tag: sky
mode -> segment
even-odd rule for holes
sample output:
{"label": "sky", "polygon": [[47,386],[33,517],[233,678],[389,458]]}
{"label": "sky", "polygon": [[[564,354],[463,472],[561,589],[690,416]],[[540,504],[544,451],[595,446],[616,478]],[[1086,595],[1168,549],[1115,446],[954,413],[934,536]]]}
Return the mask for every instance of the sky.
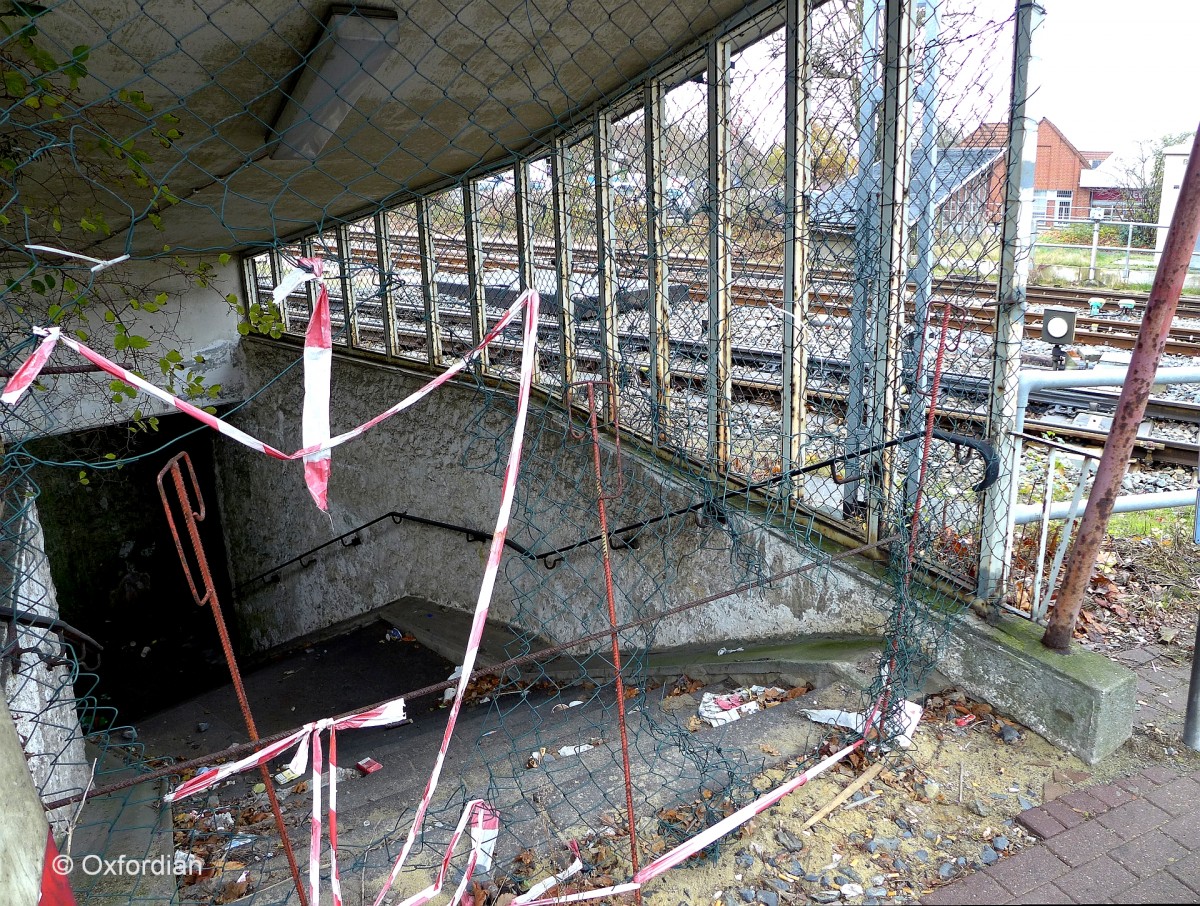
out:
{"label": "sky", "polygon": [[1200,0],[1042,0],[1046,12],[1042,28],[1035,36],[1034,52],[1038,59],[1040,92],[1031,99],[1030,113],[1049,118],[1079,150],[1132,153],[1139,141],[1154,140],[1168,133],[1195,131],[1200,120]]}

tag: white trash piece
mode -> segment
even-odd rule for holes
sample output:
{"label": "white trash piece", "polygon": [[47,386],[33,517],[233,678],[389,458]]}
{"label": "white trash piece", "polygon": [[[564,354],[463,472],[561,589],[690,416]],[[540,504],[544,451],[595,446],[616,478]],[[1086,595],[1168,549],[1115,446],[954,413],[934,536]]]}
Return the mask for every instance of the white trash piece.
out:
{"label": "white trash piece", "polygon": [[[912,737],[923,714],[923,708],[915,703],[905,700],[901,714],[891,719],[884,735],[893,738],[903,748],[908,749],[912,744]],[[861,733],[865,724],[864,714],[860,712],[851,712],[835,709],[805,709],[800,712],[814,722],[842,727]]]}

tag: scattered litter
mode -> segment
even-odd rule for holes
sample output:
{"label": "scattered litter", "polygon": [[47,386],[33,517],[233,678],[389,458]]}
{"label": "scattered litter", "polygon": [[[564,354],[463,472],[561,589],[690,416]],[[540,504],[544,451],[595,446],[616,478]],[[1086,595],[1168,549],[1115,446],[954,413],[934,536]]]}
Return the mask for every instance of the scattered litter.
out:
{"label": "scattered litter", "polygon": [[748,714],[762,710],[760,699],[770,696],[776,700],[787,694],[785,690],[774,687],[753,686],[722,695],[716,695],[712,693],[704,693],[698,711],[699,718],[714,727],[730,723]]}
{"label": "scattered litter", "polygon": [[583,705],[585,703],[580,700],[575,700],[568,703],[558,703],[551,708],[552,713],[558,712]]}
{"label": "scattered litter", "polygon": [[577,755],[595,748],[593,745],[585,744],[586,745],[569,746],[561,747],[556,754],[560,757],[565,757],[573,755]]}
{"label": "scattered litter", "polygon": [[376,772],[382,768],[382,764],[369,757],[365,757],[356,763],[357,770],[364,776]]}
{"label": "scattered litter", "polygon": [[[912,746],[912,736],[920,721],[923,711],[922,707],[910,701],[904,701],[901,715],[893,718],[891,722],[885,729],[885,736],[894,739],[904,749]],[[865,722],[864,713],[832,709],[804,709],[800,712],[814,722],[842,727],[857,732],[862,732]]]}
{"label": "scattered litter", "polygon": [[274,775],[275,782],[281,785],[285,785],[299,779],[300,775],[289,767]]}
{"label": "scattered litter", "polygon": [[573,862],[564,870],[533,885],[528,891],[512,901],[513,906],[534,901],[550,890],[559,885],[583,869],[583,863],[580,856],[577,844],[573,840],[570,845],[575,855]]}
{"label": "scattered litter", "polygon": [[252,792],[256,794],[260,794],[265,792],[266,790],[265,784],[261,782],[255,784],[252,788]]}
{"label": "scattered litter", "polygon": [[151,651],[151,646],[147,645],[142,648],[140,655],[140,657],[144,658],[148,656]]}
{"label": "scattered litter", "polygon": [[859,807],[880,797],[880,792],[873,792],[856,801],[848,803],[843,806],[843,811],[847,811]]}
{"label": "scattered litter", "polygon": [[214,827],[221,831],[230,830],[234,827],[235,821],[233,815],[228,812],[219,812],[214,817]]}
{"label": "scattered litter", "polygon": [[718,657],[739,652],[743,652],[745,651],[744,647],[741,647],[729,649],[722,647],[716,653]]}
{"label": "scattered litter", "polygon": [[231,838],[228,845],[229,850],[255,844],[259,838],[252,834],[238,834]]}
{"label": "scattered litter", "polygon": [[403,633],[400,629],[393,627],[388,630],[385,634],[383,640],[385,642],[401,641],[403,638]]}
{"label": "scattered litter", "polygon": [[199,722],[196,728],[198,732],[203,733],[208,731],[210,727],[210,724],[206,722]]}
{"label": "scattered litter", "polygon": [[[447,688],[443,693],[443,706],[454,700],[456,693],[456,687]],[[455,667],[453,673],[448,677],[448,681],[452,682],[460,679],[462,675],[462,667],[460,665]]]}
{"label": "scattered litter", "polygon": [[967,714],[954,720],[954,724],[959,727],[966,727],[975,722],[977,718],[975,714]]}
{"label": "scattered litter", "polygon": [[864,892],[862,885],[855,883],[848,883],[841,885],[840,890],[844,897],[855,897],[862,896]]}

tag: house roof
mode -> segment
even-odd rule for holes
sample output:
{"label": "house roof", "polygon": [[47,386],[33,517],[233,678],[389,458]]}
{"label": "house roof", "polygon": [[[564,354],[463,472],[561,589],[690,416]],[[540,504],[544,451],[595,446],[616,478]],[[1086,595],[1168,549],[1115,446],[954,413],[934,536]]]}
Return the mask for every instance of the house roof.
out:
{"label": "house roof", "polygon": [[[951,195],[981,174],[989,170],[993,164],[1003,156],[1005,149],[1001,147],[964,148],[953,147],[941,150],[933,173],[933,202],[935,210],[941,207]],[[810,203],[810,219],[820,227],[852,227],[857,219],[856,194],[862,174],[856,175],[813,197]],[[871,185],[879,185],[882,175],[882,163],[875,163],[870,170]],[[910,225],[915,219],[915,212],[910,208]]]}
{"label": "house roof", "polygon": [[1007,122],[994,122],[992,123],[982,123],[971,133],[955,145],[960,148],[1002,148],[1008,146],[1009,126]]}
{"label": "house roof", "polygon": [[1128,181],[1128,176],[1119,165],[1115,159],[1107,158],[1096,168],[1085,167],[1081,169],[1079,185],[1083,189],[1125,188]]}

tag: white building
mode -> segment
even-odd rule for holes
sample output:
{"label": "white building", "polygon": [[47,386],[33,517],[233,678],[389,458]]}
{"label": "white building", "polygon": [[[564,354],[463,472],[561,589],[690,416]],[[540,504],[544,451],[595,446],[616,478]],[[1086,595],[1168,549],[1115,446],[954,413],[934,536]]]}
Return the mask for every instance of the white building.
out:
{"label": "white building", "polygon": [[[1174,214],[1190,153],[1192,143],[1188,141],[1164,150],[1164,164],[1163,181],[1158,218],[1158,224],[1169,224]],[[1167,229],[1159,229],[1156,242],[1156,260],[1163,250],[1166,241]],[[1200,269],[1200,240],[1198,240],[1190,265],[1194,269]]]}

